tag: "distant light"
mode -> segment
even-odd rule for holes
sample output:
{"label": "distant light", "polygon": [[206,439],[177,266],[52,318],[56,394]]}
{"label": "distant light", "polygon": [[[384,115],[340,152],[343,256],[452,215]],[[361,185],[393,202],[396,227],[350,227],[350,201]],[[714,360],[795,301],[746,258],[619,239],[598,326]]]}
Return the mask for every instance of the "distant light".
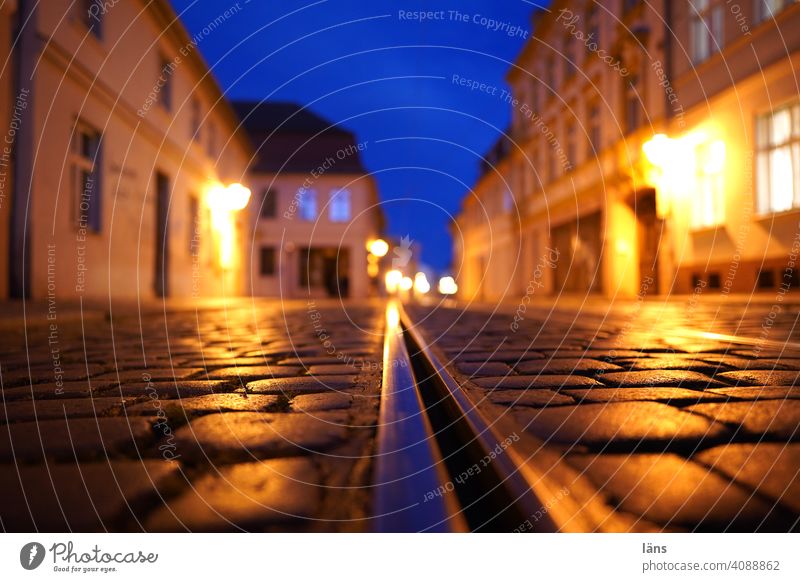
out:
{"label": "distant light", "polygon": [[368,276],[373,278],[378,276],[380,269],[378,265],[373,263],[369,263],[371,264],[368,264],[367,269]]}
{"label": "distant light", "polygon": [[414,289],[416,293],[425,294],[429,292],[431,288],[431,286],[427,279],[426,275],[422,272],[418,272],[415,276],[414,283]]}
{"label": "distant light", "polygon": [[456,294],[458,290],[458,286],[455,281],[453,277],[449,276],[445,276],[440,278],[438,286],[438,290],[440,294],[447,295],[451,295]]}
{"label": "distant light", "polygon": [[412,288],[414,284],[413,280],[409,277],[406,276],[401,278],[400,285],[400,289],[403,291],[408,291]]}
{"label": "distant light", "polygon": [[389,249],[389,245],[385,240],[381,239],[377,239],[370,242],[368,246],[368,249],[371,255],[378,257],[384,257],[388,253]]}
{"label": "distant light", "polygon": [[708,157],[704,169],[707,174],[716,174],[721,173],[724,167],[725,157],[726,151],[725,144],[722,140],[718,140],[711,143],[709,147]]}
{"label": "distant light", "polygon": [[387,292],[393,293],[397,291],[403,278],[403,276],[401,272],[397,270],[391,270],[386,273],[385,278],[385,284]]}

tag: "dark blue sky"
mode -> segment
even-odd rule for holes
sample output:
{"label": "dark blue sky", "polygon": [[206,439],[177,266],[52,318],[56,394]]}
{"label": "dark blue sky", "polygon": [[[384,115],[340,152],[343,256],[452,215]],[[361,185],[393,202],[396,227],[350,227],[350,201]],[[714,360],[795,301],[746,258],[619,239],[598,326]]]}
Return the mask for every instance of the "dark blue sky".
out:
{"label": "dark blue sky", "polygon": [[[510,107],[498,97],[453,84],[453,74],[505,89],[504,76],[526,38],[488,29],[486,24],[472,20],[478,15],[530,32],[530,17],[535,5],[525,0],[398,1],[378,0],[323,0],[281,1],[239,0],[237,13],[220,24],[212,34],[205,35],[198,46],[230,98],[289,100],[310,105],[311,109],[355,132],[359,141],[368,143],[362,159],[377,179],[390,236],[410,235],[425,264],[444,271],[451,261],[451,243],[447,228],[449,214],[456,214],[465,193],[476,180],[478,161],[509,122]],[[225,0],[171,0],[192,35],[198,34],[236,2]],[[400,11],[444,11],[444,20],[419,22],[400,18]],[[467,23],[451,17],[451,9],[466,15]]]}

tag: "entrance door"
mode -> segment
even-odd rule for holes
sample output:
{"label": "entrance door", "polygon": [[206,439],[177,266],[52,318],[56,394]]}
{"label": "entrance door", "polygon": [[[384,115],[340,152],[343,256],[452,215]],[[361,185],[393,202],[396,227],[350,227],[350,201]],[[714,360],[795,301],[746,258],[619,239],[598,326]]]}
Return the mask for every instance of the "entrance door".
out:
{"label": "entrance door", "polygon": [[338,297],[345,298],[349,296],[349,249],[332,247],[313,247],[302,249],[299,257],[300,265],[299,282],[301,286],[306,288],[310,297]]}
{"label": "entrance door", "polygon": [[169,192],[170,194],[169,179],[166,175],[159,172],[156,176],[156,201],[155,280],[155,294],[159,297],[167,297],[169,293],[168,275],[169,269],[169,237],[168,226]]}
{"label": "entrance door", "polygon": [[639,252],[639,262],[640,286],[644,284],[645,278],[649,278],[647,288],[654,293],[659,289],[658,264],[658,257],[663,225],[663,220],[658,218],[656,208],[656,195],[655,190],[649,190],[635,198],[635,212],[637,219],[637,241]]}

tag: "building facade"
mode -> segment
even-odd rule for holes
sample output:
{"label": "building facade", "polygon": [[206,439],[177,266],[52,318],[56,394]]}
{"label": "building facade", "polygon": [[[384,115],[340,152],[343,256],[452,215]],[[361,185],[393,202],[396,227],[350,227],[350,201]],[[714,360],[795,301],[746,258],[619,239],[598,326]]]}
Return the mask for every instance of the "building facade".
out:
{"label": "building facade", "polygon": [[253,146],[237,131],[238,119],[218,88],[198,50],[207,29],[222,27],[229,15],[223,14],[195,37],[189,35],[166,0],[151,2],[106,2],[54,0],[44,7],[28,0],[20,0],[12,17],[15,22],[25,22],[12,57],[20,72],[11,92],[10,119],[17,119],[14,188],[8,221],[8,293],[15,297],[118,300],[235,295],[243,293],[243,219],[226,202],[223,186],[244,181]]}
{"label": "building facade", "polygon": [[369,273],[367,248],[370,241],[379,238],[383,225],[375,181],[364,168],[361,159],[369,144],[357,141],[354,135],[306,109],[291,103],[269,102],[239,102],[234,104],[258,152],[247,179],[254,193],[251,205],[248,250],[250,258],[250,276],[245,286],[252,295],[288,298],[365,297],[374,292],[378,273]]}
{"label": "building facade", "polygon": [[[797,134],[783,129],[796,122],[800,6],[790,1],[756,0],[737,4],[718,0],[685,2],[618,0],[607,2],[564,0],[533,16],[534,33],[507,76],[514,98],[511,124],[500,156],[493,150],[472,193],[467,196],[454,228],[463,238],[455,247],[460,290],[464,297],[495,301],[518,296],[531,289],[543,294],[594,293],[611,297],[690,292],[698,285],[730,292],[777,289],[796,234],[800,167]],[[784,141],[769,137],[778,132]]]}

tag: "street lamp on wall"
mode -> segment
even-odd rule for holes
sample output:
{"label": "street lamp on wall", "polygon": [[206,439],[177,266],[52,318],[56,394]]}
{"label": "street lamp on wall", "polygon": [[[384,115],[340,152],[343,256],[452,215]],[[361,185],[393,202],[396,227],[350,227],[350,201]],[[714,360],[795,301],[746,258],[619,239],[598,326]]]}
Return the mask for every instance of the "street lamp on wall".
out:
{"label": "street lamp on wall", "polygon": [[210,211],[212,228],[217,245],[220,267],[225,271],[235,266],[238,258],[236,239],[235,213],[244,209],[247,205],[251,195],[251,190],[239,183],[230,184],[226,187],[220,183],[215,183],[208,190],[206,197],[206,205]]}

